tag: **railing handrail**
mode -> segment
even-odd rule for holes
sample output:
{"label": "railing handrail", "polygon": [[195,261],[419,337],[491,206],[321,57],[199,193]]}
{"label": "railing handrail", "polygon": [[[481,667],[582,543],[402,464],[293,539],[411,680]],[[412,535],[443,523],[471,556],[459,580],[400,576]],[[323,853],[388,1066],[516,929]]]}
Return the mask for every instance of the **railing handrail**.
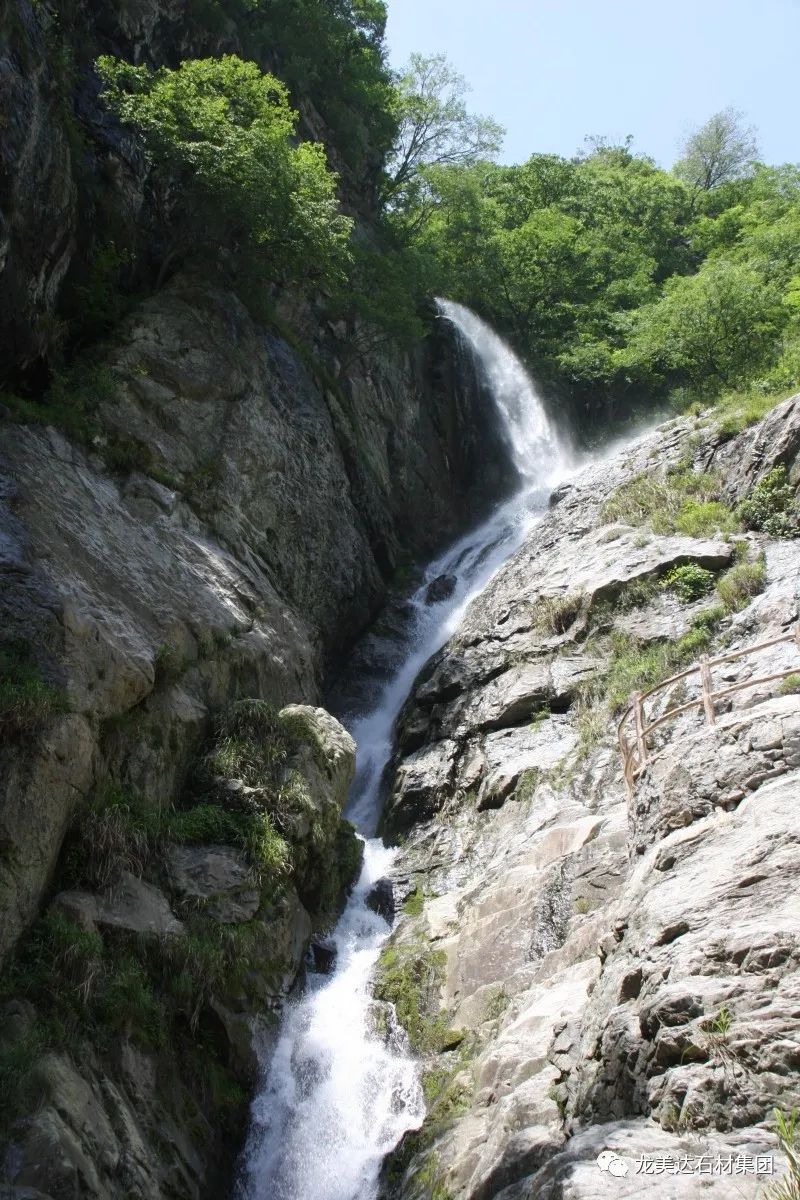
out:
{"label": "railing handrail", "polygon": [[[642,773],[650,760],[647,744],[647,736],[669,720],[692,708],[704,708],[708,726],[716,722],[715,705],[717,701],[741,690],[788,677],[799,672],[797,667],[740,682],[715,693],[711,681],[711,668],[761,651],[785,642],[793,642],[800,651],[800,621],[792,631],[750,646],[710,658],[705,655],[689,668],[662,681],[643,693],[635,692],[618,725],[618,740],[623,762],[623,772],[628,791],[632,795],[636,778]],[[645,719],[644,702],[681,680],[698,673],[701,678],[702,696],[668,710],[649,724]],[[635,739],[629,742],[626,732],[626,724],[632,717],[635,723]]]}

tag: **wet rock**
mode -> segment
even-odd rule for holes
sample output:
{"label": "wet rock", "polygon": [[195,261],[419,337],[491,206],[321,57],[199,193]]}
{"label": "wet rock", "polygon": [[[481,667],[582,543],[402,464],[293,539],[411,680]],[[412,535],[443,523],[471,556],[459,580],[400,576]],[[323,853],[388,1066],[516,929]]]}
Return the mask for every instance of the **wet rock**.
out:
{"label": "wet rock", "polygon": [[311,968],[315,973],[326,975],[332,974],[335,968],[337,955],[337,949],[335,944],[331,939],[313,940],[309,949]]}
{"label": "wet rock", "polygon": [[443,574],[435,578],[427,587],[425,593],[425,600],[428,605],[441,602],[449,598],[455,589],[457,582],[457,576],[453,574]]}
{"label": "wet rock", "polygon": [[452,792],[453,774],[459,748],[455,741],[445,740],[433,745],[425,747],[405,759],[398,776],[398,786],[390,804],[383,812],[383,829],[389,834],[397,834],[410,827],[414,822],[431,815],[443,805]]}
{"label": "wet rock", "polygon": [[573,490],[573,486],[570,482],[561,485],[552,491],[549,497],[548,506],[551,509],[555,507]]}
{"label": "wet rock", "polygon": [[394,890],[392,882],[389,878],[384,878],[377,881],[366,896],[367,907],[385,919],[390,925],[393,921],[395,914],[395,905]]}

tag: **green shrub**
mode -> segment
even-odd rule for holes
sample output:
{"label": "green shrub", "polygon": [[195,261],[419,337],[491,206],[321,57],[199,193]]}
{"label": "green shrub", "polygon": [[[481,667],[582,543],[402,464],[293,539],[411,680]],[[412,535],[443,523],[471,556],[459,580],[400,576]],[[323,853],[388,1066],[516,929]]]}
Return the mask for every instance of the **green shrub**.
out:
{"label": "green shrub", "polygon": [[279,80],[231,54],[219,58],[187,59],[174,70],[164,66],[154,71],[103,55],[96,64],[105,85],[104,99],[121,120],[139,131],[156,167],[150,182],[159,195],[160,212],[169,243],[162,264],[162,273],[182,259],[218,253],[220,245],[235,248],[244,264],[274,281],[339,278],[348,261],[348,241],[353,222],[339,212],[335,177],[328,167],[323,146],[297,140],[297,115],[289,105],[287,90]]}
{"label": "green shrub", "polygon": [[112,970],[107,970],[98,991],[96,1010],[97,1019],[111,1031],[131,1036],[142,1046],[157,1048],[166,1043],[166,1017],[164,1005],[157,997],[152,984],[141,963],[131,956],[125,955],[115,963]]}
{"label": "green shrub", "polygon": [[738,506],[737,512],[747,529],[763,531],[774,537],[795,536],[798,532],[798,516],[796,504],[796,490],[789,481],[786,466],[778,465],[755,485],[749,497]]}
{"label": "green shrub", "polygon": [[729,569],[717,582],[717,589],[727,611],[736,611],[744,607],[751,598],[763,590],[766,576],[765,564],[762,558],[754,562],[739,562]]}
{"label": "green shrub", "polygon": [[8,736],[16,736],[34,731],[52,717],[68,710],[66,698],[60,690],[44,681],[34,660],[29,644],[21,640],[0,641],[0,732]]}
{"label": "green shrub", "polygon": [[791,695],[800,694],[800,674],[796,673],[788,676],[783,680],[779,688],[780,695]]}
{"label": "green shrub", "polygon": [[688,602],[696,600],[707,594],[713,589],[715,580],[712,572],[694,563],[689,563],[674,568],[669,572],[664,581],[664,586],[677,594],[681,600]]}
{"label": "green shrub", "polygon": [[98,406],[116,398],[117,384],[109,368],[88,356],[79,358],[67,368],[54,374],[49,387],[40,399],[23,399],[8,393],[0,393],[0,402],[8,408],[12,420],[33,424],[54,425],[83,444],[93,444],[99,432],[95,414]]}

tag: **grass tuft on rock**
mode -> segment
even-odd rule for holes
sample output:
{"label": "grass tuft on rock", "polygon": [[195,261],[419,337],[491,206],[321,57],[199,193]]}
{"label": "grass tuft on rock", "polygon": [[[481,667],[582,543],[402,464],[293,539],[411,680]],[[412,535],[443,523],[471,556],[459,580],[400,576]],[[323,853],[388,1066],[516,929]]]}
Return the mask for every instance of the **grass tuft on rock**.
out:
{"label": "grass tuft on rock", "polygon": [[54,716],[69,711],[64,693],[44,680],[35,661],[29,644],[20,639],[0,641],[0,732],[11,738],[33,732]]}
{"label": "grass tuft on rock", "polygon": [[738,516],[721,500],[722,478],[717,473],[697,472],[687,465],[680,465],[661,473],[645,472],[622,484],[602,508],[602,519],[607,522],[618,522],[633,526],[647,525],[657,534],[681,534],[692,537],[705,537],[717,533],[730,534],[741,528]]}
{"label": "grass tuft on rock", "polygon": [[752,598],[763,590],[766,577],[766,569],[763,557],[753,561],[745,561],[734,564],[717,582],[717,590],[727,611],[734,612],[744,607]]}

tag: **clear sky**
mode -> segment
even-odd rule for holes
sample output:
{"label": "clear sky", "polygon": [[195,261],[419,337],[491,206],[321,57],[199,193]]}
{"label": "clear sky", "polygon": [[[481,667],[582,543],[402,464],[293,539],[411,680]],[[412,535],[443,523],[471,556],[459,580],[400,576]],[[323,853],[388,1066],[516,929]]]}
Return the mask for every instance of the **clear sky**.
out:
{"label": "clear sky", "polygon": [[498,120],[507,130],[503,161],[522,161],[534,152],[555,152],[569,157],[581,147],[585,135],[604,135],[616,140],[634,134],[634,150],[652,155],[662,167],[673,163],[682,136],[728,104],[744,111],[758,132],[764,162],[800,162],[800,0],[390,0],[387,36],[392,66],[401,67],[413,50],[428,53],[442,51],[472,86],[470,108]]}

